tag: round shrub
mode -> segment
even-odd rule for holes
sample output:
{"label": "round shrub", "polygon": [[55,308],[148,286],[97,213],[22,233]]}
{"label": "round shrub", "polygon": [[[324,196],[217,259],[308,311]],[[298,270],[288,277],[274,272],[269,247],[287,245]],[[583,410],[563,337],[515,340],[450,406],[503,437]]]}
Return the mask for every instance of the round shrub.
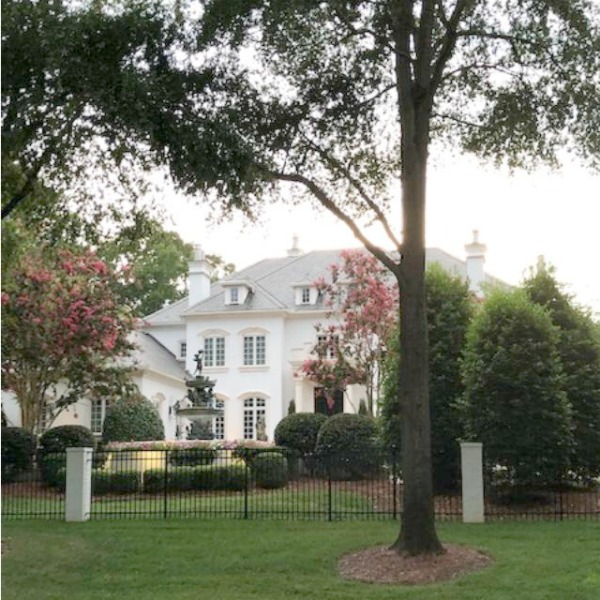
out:
{"label": "round shrub", "polygon": [[338,414],[328,418],[319,431],[315,451],[321,469],[325,469],[333,479],[361,479],[374,477],[378,474],[380,465],[380,451],[377,439],[377,428],[374,419],[368,416],[356,414]]}
{"label": "round shrub", "polygon": [[319,431],[322,426],[328,418],[326,415],[318,413],[294,413],[283,418],[276,427],[274,434],[275,443],[279,446],[289,448],[298,452],[302,455],[314,453]]}
{"label": "round shrub", "polygon": [[91,430],[83,426],[77,425],[65,425],[52,428],[48,430],[40,437],[38,455],[43,457],[48,454],[65,452],[67,448],[74,447],[95,447],[95,439]]}
{"label": "round shrub", "polygon": [[107,409],[103,427],[102,439],[105,443],[116,442],[164,440],[164,427],[158,411],[149,400],[141,396],[117,401]]}
{"label": "round shrub", "polygon": [[169,452],[169,460],[170,464],[176,467],[183,466],[190,466],[209,465],[213,463],[216,457],[217,452],[215,449],[207,448],[188,448],[184,449],[177,449]]}
{"label": "round shrub", "polygon": [[34,435],[26,429],[18,427],[2,427],[1,434],[1,477],[2,483],[11,483],[20,473],[28,471],[31,468],[36,445],[36,439]]}
{"label": "round shrub", "polygon": [[286,457],[282,453],[272,452],[266,452],[260,454],[255,457],[252,469],[254,477],[257,487],[268,489],[274,489],[286,487],[288,479],[288,466]]}
{"label": "round shrub", "polygon": [[42,479],[47,483],[51,485],[56,485],[58,471],[62,468],[66,467],[66,448],[85,447],[95,448],[95,441],[94,436],[90,429],[79,425],[65,425],[52,428],[46,431],[40,438],[38,452],[38,463],[41,470]]}

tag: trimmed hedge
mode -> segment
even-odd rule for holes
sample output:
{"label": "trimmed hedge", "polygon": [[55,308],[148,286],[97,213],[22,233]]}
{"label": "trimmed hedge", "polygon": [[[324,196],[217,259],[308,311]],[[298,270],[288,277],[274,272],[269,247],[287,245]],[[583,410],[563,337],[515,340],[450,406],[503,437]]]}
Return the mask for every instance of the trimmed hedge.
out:
{"label": "trimmed hedge", "polygon": [[302,456],[314,453],[318,435],[320,429],[328,418],[327,416],[319,413],[294,413],[283,418],[278,424],[275,430],[274,435],[275,443],[279,446],[283,446],[299,452]]}
{"label": "trimmed hedge", "polygon": [[[142,478],[140,473],[136,471],[128,471],[110,472],[94,469],[91,476],[91,484],[92,494],[100,495],[109,494],[130,494],[135,493],[141,490],[141,486]],[[64,466],[57,469],[51,485],[60,491],[64,492],[66,488],[66,467]]]}
{"label": "trimmed hedge", "polygon": [[[167,490],[187,491],[191,490],[202,491],[242,491],[246,486],[246,469],[244,465],[234,464],[236,465],[217,466],[175,467],[168,470],[167,477]],[[165,473],[163,469],[152,469],[144,472],[143,489],[144,493],[161,493],[165,488]]]}
{"label": "trimmed hedge", "polygon": [[270,452],[266,453],[262,453],[256,456],[253,463],[252,470],[255,482],[258,487],[269,489],[275,489],[285,487],[288,481],[288,462],[285,456],[280,452]]}
{"label": "trimmed hedge", "polygon": [[95,447],[95,440],[91,430],[83,426],[77,425],[64,425],[49,429],[40,438],[37,456],[42,478],[48,485],[55,485],[55,480],[59,469],[66,466],[66,449],[72,447]]}
{"label": "trimmed hedge", "polygon": [[107,408],[103,429],[102,438],[105,443],[116,442],[164,440],[164,426],[158,411],[150,401],[140,395],[135,397],[119,400]]}
{"label": "trimmed hedge", "polygon": [[323,424],[318,436],[315,451],[320,469],[326,471],[332,479],[344,480],[363,479],[373,478],[379,474],[381,462],[381,451],[377,439],[377,428],[373,417],[355,414],[338,414],[331,417]]}
{"label": "trimmed hedge", "polygon": [[1,479],[2,483],[9,483],[14,481],[20,473],[29,471],[32,467],[36,444],[36,439],[34,435],[26,429],[18,427],[2,427],[1,434]]}
{"label": "trimmed hedge", "polygon": [[173,466],[177,467],[184,466],[194,466],[209,465],[213,463],[218,452],[214,449],[206,448],[191,448],[189,449],[178,449],[169,452],[169,463]]}

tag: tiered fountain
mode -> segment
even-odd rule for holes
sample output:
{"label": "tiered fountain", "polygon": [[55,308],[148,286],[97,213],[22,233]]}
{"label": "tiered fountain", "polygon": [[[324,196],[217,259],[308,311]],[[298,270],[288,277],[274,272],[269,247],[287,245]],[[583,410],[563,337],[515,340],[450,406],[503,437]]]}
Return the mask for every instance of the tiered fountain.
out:
{"label": "tiered fountain", "polygon": [[196,364],[196,369],[195,378],[190,380],[186,379],[185,382],[188,391],[185,399],[177,403],[176,407],[176,416],[184,418],[192,422],[199,421],[208,421],[215,417],[223,415],[223,409],[217,408],[213,390],[215,382],[202,375],[202,361],[203,351],[200,349],[194,357]]}

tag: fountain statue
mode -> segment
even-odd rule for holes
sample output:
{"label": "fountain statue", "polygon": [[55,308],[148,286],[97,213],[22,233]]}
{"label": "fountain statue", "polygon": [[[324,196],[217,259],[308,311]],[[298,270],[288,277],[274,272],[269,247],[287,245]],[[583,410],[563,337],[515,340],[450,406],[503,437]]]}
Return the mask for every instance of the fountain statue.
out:
{"label": "fountain statue", "polygon": [[[208,421],[215,417],[223,415],[223,409],[217,408],[213,390],[216,382],[209,379],[202,374],[203,364],[202,366],[203,351],[199,350],[194,357],[196,364],[196,370],[194,379],[186,379],[185,383],[188,390],[185,399],[178,402],[175,406],[177,417],[182,417],[192,422],[199,421]],[[180,428],[183,432],[186,428]]]}

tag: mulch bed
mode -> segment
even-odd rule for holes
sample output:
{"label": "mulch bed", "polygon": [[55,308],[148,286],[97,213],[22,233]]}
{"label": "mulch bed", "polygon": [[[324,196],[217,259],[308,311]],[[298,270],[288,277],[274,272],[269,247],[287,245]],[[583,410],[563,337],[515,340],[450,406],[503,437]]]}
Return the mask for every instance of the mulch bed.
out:
{"label": "mulch bed", "polygon": [[493,562],[489,556],[473,548],[452,544],[444,544],[444,554],[435,554],[412,557],[402,555],[386,547],[373,547],[343,556],[338,563],[338,571],[341,576],[346,579],[372,583],[402,585],[424,585],[452,580],[471,572],[485,568]]}

